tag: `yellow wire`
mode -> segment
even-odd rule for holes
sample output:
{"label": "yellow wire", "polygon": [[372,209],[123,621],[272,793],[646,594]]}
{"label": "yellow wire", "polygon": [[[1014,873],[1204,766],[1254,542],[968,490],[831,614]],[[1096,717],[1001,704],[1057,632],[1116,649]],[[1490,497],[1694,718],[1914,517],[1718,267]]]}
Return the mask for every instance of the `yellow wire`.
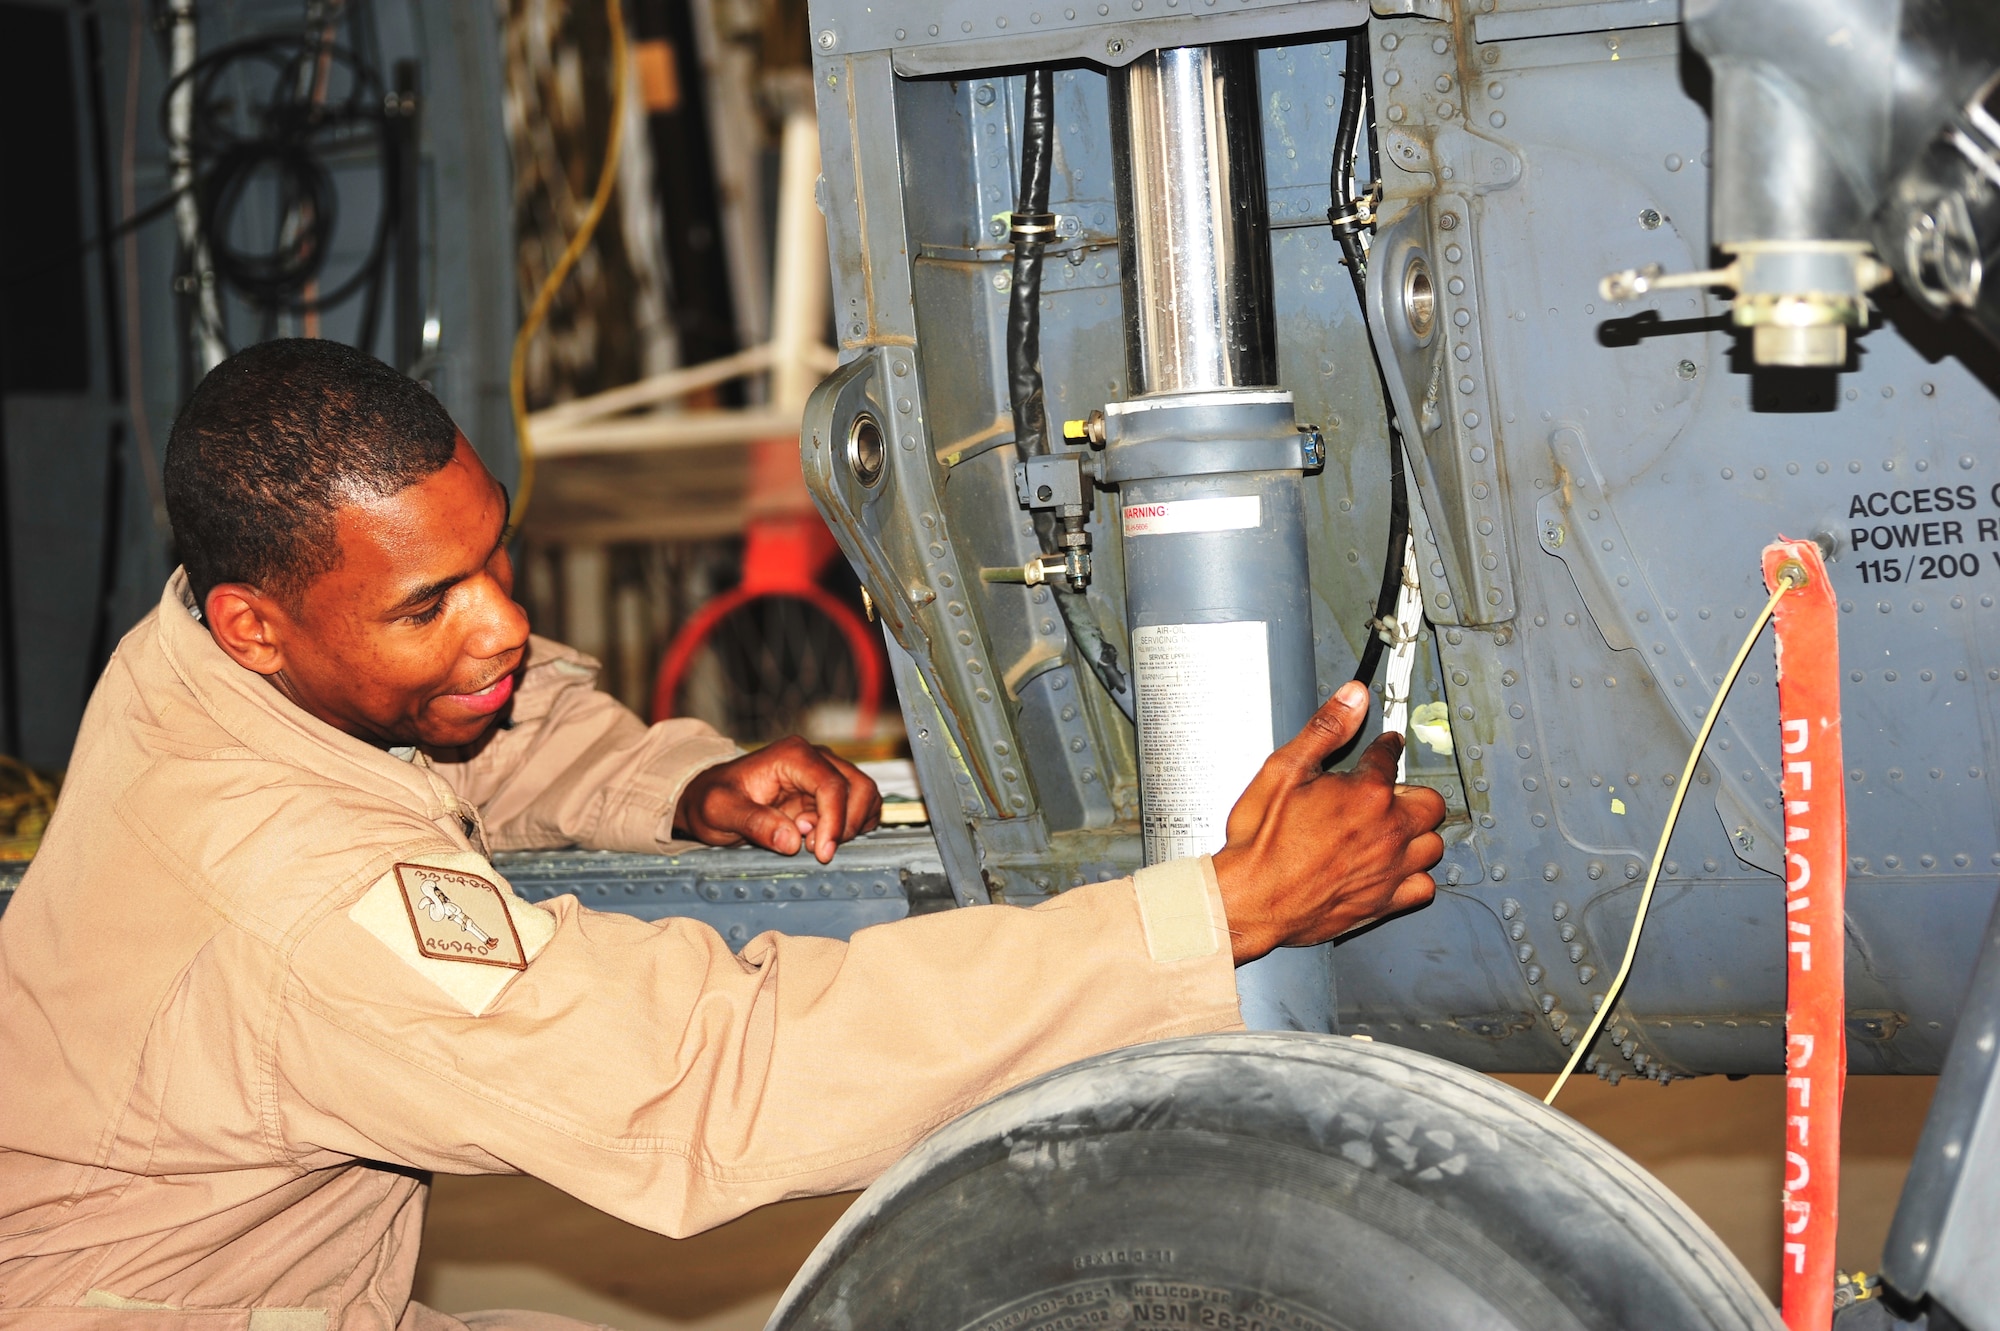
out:
{"label": "yellow wire", "polygon": [[553,299],[589,243],[607,207],[615,185],[622,148],[627,78],[627,39],[620,0],[604,0],[611,46],[612,82],[610,123],[604,158],[595,192],[581,225],[541,285],[514,341],[510,366],[509,389],[520,466],[510,519],[510,533],[518,530],[532,493],[535,475],[535,458],[529,429],[525,385],[526,356],[531,341],[545,319]]}
{"label": "yellow wire", "polygon": [[1724,676],[1697,735],[1674,794],[1638,904],[1638,908],[1620,967],[1583,1036],[1578,1039],[1563,1070],[1543,1100],[1551,1106],[1607,1021],[1622,992],[1632,966],[1642,930],[1672,834],[1703,751],[1720,714],[1722,705],[1750,652],[1784,594],[1805,584],[1803,568],[1789,563],[1780,570],[1779,585],[1755,621]]}

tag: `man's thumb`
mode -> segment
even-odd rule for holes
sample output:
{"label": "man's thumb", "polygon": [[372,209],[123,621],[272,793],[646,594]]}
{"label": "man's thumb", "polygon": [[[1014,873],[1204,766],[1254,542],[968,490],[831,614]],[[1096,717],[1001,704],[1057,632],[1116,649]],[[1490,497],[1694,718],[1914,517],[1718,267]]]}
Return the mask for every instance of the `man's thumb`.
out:
{"label": "man's thumb", "polygon": [[1371,694],[1366,686],[1357,681],[1350,681],[1338,689],[1315,713],[1296,737],[1287,743],[1280,752],[1287,760],[1315,773],[1330,756],[1354,738],[1365,725],[1371,703]]}

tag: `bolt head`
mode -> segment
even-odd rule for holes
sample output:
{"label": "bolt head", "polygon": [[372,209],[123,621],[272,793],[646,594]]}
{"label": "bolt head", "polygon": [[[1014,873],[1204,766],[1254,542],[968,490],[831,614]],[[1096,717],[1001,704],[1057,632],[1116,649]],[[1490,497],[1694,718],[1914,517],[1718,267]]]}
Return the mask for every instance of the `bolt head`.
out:
{"label": "bolt head", "polygon": [[1697,376],[1698,370],[1696,363],[1688,359],[1682,359],[1677,366],[1677,375],[1683,380],[1692,380]]}
{"label": "bolt head", "polygon": [[823,51],[833,51],[837,44],[837,38],[835,32],[831,29],[823,29],[818,34],[816,40],[818,47]]}
{"label": "bolt head", "polygon": [[1639,214],[1638,220],[1643,228],[1649,230],[1657,229],[1662,223],[1664,219],[1660,212],[1652,208],[1645,208]]}

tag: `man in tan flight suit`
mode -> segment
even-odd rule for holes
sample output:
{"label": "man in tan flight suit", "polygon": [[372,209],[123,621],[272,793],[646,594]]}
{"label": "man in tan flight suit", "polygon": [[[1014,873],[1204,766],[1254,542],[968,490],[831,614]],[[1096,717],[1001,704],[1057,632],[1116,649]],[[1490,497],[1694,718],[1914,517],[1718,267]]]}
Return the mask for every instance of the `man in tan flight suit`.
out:
{"label": "man in tan flight suit", "polygon": [[294,1331],[466,1325],[410,1300],[429,1173],[531,1173],[628,1222],[679,1236],[781,1198],[860,1187],[938,1124],[1027,1077],[1123,1044],[1238,1025],[1231,962],[1323,938],[1429,898],[1441,801],[1394,784],[1395,745],[1373,748],[1354,775],[1322,775],[1319,764],[1365,717],[1366,692],[1346,690],[1266,766],[1233,814],[1225,851],[1068,892],[1038,909],[966,909],[864,930],[849,942],[762,935],[734,956],[709,927],[523,902],[486,858],[497,850],[565,846],[644,851],[744,841],[827,859],[880,810],[866,777],[799,740],[747,755],[693,720],[646,726],[594,686],[594,662],[526,632],[503,545],[507,499],[427,391],[350,349],[319,341],[254,346],[208,376],[175,427],[166,469],[182,570],[114,656],[89,705],[55,821],[0,927],[0,1327]]}

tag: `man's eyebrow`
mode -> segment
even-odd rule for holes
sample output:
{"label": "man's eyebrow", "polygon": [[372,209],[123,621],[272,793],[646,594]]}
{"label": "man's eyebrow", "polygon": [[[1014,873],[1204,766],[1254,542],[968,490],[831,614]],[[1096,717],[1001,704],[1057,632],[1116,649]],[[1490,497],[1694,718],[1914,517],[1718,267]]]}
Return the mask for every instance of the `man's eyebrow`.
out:
{"label": "man's eyebrow", "polygon": [[469,574],[456,574],[421,585],[412,590],[389,610],[392,617],[423,607],[439,598],[453,587],[466,580]]}

